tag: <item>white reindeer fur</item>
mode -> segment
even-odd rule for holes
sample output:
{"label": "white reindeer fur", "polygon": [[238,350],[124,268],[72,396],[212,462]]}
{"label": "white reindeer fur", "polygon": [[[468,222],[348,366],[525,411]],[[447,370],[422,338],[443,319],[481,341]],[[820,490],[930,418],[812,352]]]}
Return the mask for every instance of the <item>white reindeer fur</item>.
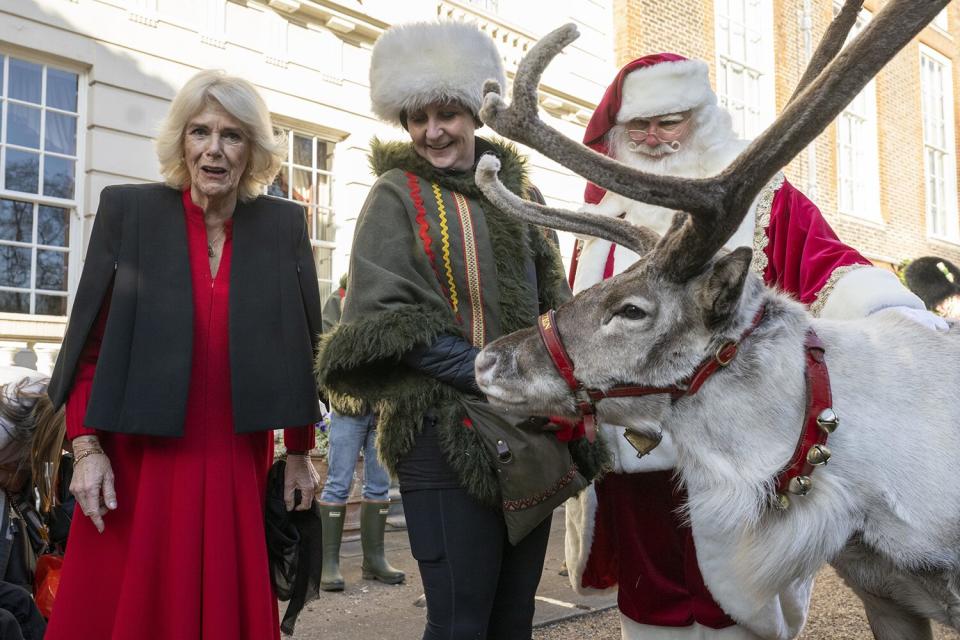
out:
{"label": "white reindeer fur", "polygon": [[[946,624],[960,625],[960,597],[943,575],[960,577],[960,485],[952,480],[960,466],[960,366],[960,325],[945,334],[927,329],[890,310],[854,321],[814,319],[799,302],[765,287],[757,274],[748,273],[739,309],[723,335],[711,337],[704,329],[689,329],[682,334],[690,350],[655,370],[635,371],[637,360],[623,361],[623,344],[592,362],[577,360],[577,345],[568,342],[582,380],[590,386],[605,380],[635,380],[656,385],[680,379],[723,339],[738,338],[764,301],[768,307],[765,320],[743,344],[732,364],[711,378],[697,393],[671,405],[663,396],[603,400],[599,405],[599,420],[649,432],[655,422],[670,436],[677,453],[676,466],[688,493],[687,513],[693,530],[701,573],[712,595],[731,617],[760,637],[786,640],[798,634],[805,619],[813,577],[824,562],[836,562],[848,579],[869,574],[874,589],[896,587],[896,602],[913,601],[912,608]],[[829,464],[815,470],[811,494],[793,497],[791,507],[783,512],[771,508],[772,480],[793,454],[805,413],[804,335],[811,325],[825,345],[835,407],[841,425],[827,442],[834,455]],[[527,412],[558,410],[566,388],[552,370],[524,367],[525,379],[511,363],[529,349],[542,349],[535,331],[499,339],[483,351],[477,360],[504,362],[478,373],[478,382],[492,402],[505,401],[518,411],[521,396]],[[577,587],[592,537],[590,501],[575,520],[584,537],[570,575]],[[856,563],[848,543],[856,533],[879,556]],[[669,318],[678,312],[673,300],[664,298],[660,313]]]}
{"label": "white reindeer fur", "polygon": [[[761,327],[724,374],[711,379],[698,394],[674,405],[661,418],[663,429],[671,434],[678,453],[677,465],[689,493],[688,509],[702,575],[713,596],[731,616],[763,637],[791,638],[800,628],[757,628],[757,624],[801,618],[803,612],[785,612],[785,616],[758,615],[765,607],[778,606],[777,594],[792,590],[841,553],[854,532],[862,532],[863,541],[905,572],[941,569],[960,574],[960,486],[952,480],[960,466],[960,397],[960,327],[941,335],[887,311],[856,322],[811,320],[799,305],[772,291],[763,292],[770,304],[790,310],[785,318]],[[803,335],[810,324],[826,345],[826,356],[840,428],[828,440],[834,458],[813,474],[813,491],[805,497],[793,497],[791,507],[783,513],[770,508],[771,480],[793,453],[803,416]],[[741,326],[747,324],[755,309],[741,309]]]}

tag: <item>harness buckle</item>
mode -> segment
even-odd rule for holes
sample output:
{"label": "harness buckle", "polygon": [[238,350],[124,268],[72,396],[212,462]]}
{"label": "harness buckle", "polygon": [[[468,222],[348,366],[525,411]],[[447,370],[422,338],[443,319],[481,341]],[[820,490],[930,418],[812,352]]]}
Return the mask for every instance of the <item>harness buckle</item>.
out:
{"label": "harness buckle", "polygon": [[737,341],[729,340],[719,346],[715,354],[714,358],[718,365],[725,368],[734,358],[737,352]]}

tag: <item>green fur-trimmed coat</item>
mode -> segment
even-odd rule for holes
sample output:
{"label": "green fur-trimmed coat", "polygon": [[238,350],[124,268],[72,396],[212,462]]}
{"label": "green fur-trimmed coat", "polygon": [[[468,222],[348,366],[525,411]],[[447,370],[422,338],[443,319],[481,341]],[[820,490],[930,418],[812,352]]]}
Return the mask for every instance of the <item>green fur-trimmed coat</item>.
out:
{"label": "green fur-trimmed coat", "polygon": [[[372,141],[371,166],[378,179],[370,191],[356,225],[349,270],[349,287],[339,327],[323,338],[317,360],[318,380],[339,412],[357,414],[368,404],[379,412],[378,457],[393,475],[398,461],[410,451],[428,409],[436,418],[441,444],[449,462],[470,494],[490,506],[500,504],[496,476],[475,432],[463,426],[458,391],[405,365],[400,358],[417,345],[429,345],[441,334],[461,336],[479,348],[502,335],[533,325],[540,312],[557,306],[570,297],[557,247],[545,231],[516,220],[493,207],[476,187],[473,171],[456,173],[437,170],[415,152],[411,143]],[[495,153],[501,162],[500,180],[515,194],[526,195],[529,188],[524,161],[510,143],[476,138],[477,153]],[[581,472],[590,478],[603,466],[602,451],[578,442],[571,447]],[[466,277],[472,268],[477,277]],[[479,280],[480,288],[469,286]]]}

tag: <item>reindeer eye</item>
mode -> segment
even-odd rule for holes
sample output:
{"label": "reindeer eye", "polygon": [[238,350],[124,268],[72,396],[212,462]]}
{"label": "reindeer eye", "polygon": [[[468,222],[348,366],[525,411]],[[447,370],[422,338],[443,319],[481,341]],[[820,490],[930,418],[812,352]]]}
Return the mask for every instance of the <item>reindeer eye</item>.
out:
{"label": "reindeer eye", "polygon": [[626,304],[617,311],[616,315],[621,316],[629,320],[639,320],[644,318],[648,315],[644,310],[637,306],[632,304]]}

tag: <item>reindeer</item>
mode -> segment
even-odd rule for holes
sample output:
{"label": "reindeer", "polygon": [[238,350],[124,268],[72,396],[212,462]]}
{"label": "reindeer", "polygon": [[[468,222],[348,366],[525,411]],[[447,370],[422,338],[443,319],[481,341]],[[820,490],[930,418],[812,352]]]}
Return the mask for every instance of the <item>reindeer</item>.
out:
{"label": "reindeer", "polygon": [[[631,269],[582,293],[531,328],[501,338],[486,347],[476,359],[477,382],[491,403],[523,415],[566,415],[628,426],[637,435],[656,439],[658,427],[671,434],[679,455],[677,468],[688,493],[687,509],[707,586],[730,615],[749,628],[761,608],[777,605],[777,594],[830,562],[863,601],[874,636],[882,640],[931,638],[930,618],[960,630],[960,484],[954,480],[960,461],[960,326],[940,334],[884,311],[858,321],[815,320],[801,304],[767,287],[749,271],[750,248],[717,254],[740,223],[760,189],[831,121],[865,84],[945,6],[949,0],[890,0],[856,40],[837,55],[863,1],[848,0],[821,42],[790,103],[779,118],[725,172],[711,179],[691,180],[644,174],[570,141],[538,119],[536,94],[541,74],[550,60],[578,36],[572,24],[547,35],[529,52],[517,72],[511,106],[504,104],[497,83],[488,83],[481,118],[497,132],[532,147],[601,186],[632,199],[681,211],[663,237],[618,219],[539,206],[516,199],[497,181],[498,160],[485,156],[477,167],[477,181],[493,204],[529,222],[611,240],[643,256]],[[820,405],[810,399],[808,376],[816,367],[829,368],[829,387]],[[691,394],[691,376],[705,367],[713,374]],[[784,630],[753,628],[762,637],[784,637]]]}

